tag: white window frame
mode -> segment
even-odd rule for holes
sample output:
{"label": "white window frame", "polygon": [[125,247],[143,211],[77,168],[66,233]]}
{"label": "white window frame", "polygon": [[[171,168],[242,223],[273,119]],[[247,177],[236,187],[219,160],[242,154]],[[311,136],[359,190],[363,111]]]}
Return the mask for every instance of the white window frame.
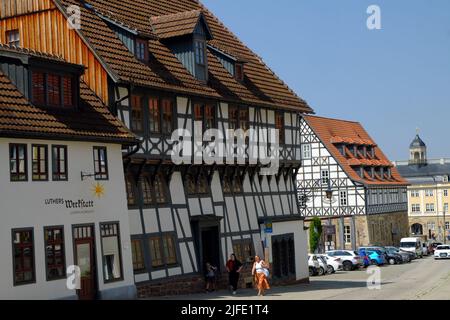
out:
{"label": "white window frame", "polygon": [[302,147],[302,159],[303,159],[307,160],[312,158],[312,151],[311,144],[302,144],[301,149]]}
{"label": "white window frame", "polygon": [[351,227],[349,225],[345,225],[344,228],[344,240],[346,244],[351,244],[352,237],[351,234]]}
{"label": "white window frame", "polygon": [[339,191],[339,202],[341,206],[348,206],[348,196],[347,191]]}
{"label": "white window frame", "polygon": [[329,180],[330,178],[330,174],[329,170],[325,169],[322,169],[321,172],[321,181],[322,185],[328,185]]}
{"label": "white window frame", "polygon": [[421,208],[420,204],[412,204],[411,211],[414,213],[419,213],[421,212]]}

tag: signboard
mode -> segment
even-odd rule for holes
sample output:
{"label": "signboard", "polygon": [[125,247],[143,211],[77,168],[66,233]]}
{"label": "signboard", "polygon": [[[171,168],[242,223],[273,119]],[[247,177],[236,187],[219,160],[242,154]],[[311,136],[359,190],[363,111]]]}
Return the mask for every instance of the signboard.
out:
{"label": "signboard", "polygon": [[272,234],[273,232],[273,227],[272,222],[267,221],[266,223],[265,221],[265,229],[264,229],[266,234]]}
{"label": "signboard", "polygon": [[324,225],[323,228],[323,232],[325,236],[331,235],[335,235],[336,233],[336,226],[334,225]]}

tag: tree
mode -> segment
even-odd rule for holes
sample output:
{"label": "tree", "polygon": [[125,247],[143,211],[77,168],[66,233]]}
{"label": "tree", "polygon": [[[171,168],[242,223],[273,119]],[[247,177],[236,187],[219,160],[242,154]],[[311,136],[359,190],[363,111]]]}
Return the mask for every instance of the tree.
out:
{"label": "tree", "polygon": [[312,253],[316,253],[319,247],[320,239],[322,235],[322,226],[321,219],[317,217],[314,217],[311,222],[310,225],[309,237],[310,245],[310,249]]}

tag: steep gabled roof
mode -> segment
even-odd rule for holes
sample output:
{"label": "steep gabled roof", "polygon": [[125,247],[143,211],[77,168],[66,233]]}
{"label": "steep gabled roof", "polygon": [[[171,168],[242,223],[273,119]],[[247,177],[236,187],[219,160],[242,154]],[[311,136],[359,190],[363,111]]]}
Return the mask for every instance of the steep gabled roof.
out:
{"label": "steep gabled roof", "polygon": [[[356,122],[312,116],[304,116],[305,120],[333,157],[352,180],[370,186],[377,186],[408,185],[408,183],[400,174],[365,130],[360,123]],[[360,156],[356,157],[347,150],[345,157],[337,148],[336,144],[366,145],[374,148],[375,154],[375,158]],[[366,172],[363,179],[354,169],[360,166],[371,167],[378,167],[382,166],[391,168],[391,178],[382,177],[371,178]]]}
{"label": "steep gabled roof", "polygon": [[[114,76],[115,81],[133,82],[137,85],[215,98],[221,98],[242,103],[249,103],[284,108],[307,113],[313,112],[306,102],[299,97],[268,68],[261,59],[249,49],[232,33],[206,8],[196,0],[84,0],[91,8],[81,7],[81,27],[79,31]],[[209,81],[207,85],[203,84],[192,76],[175,56],[160,40],[149,40],[150,58],[149,65],[143,64],[134,57],[116,35],[99,16],[97,12],[107,13],[117,21],[122,21],[126,26],[132,22],[136,29],[154,31],[158,32],[158,22],[152,30],[151,18],[154,22],[167,21],[167,26],[177,20],[173,17],[184,17],[172,27],[164,30],[159,36],[182,34],[190,30],[197,16],[203,15],[212,35],[213,39],[209,41],[213,46],[225,52],[234,52],[235,56],[248,62],[245,67],[245,80],[241,83],[233,78],[213,54],[208,53],[209,69]],[[64,12],[65,7],[81,2],[74,0],[54,0]]]}
{"label": "steep gabled roof", "polygon": [[[106,106],[84,82],[80,82],[80,103],[78,107],[72,110],[55,108],[39,107],[31,104],[5,74],[0,71],[0,137],[28,137],[39,138],[101,141],[125,144],[132,144],[136,143],[136,137],[115,117],[111,114]],[[41,53],[31,52],[32,57],[40,57],[56,63],[61,63],[61,58]],[[2,45],[0,55],[5,51],[15,51]],[[17,53],[26,54],[27,50],[17,49]]]}

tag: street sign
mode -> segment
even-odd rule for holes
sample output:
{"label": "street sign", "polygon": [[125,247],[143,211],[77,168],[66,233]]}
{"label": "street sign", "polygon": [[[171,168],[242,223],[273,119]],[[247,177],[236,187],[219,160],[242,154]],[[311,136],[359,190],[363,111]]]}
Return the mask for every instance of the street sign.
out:
{"label": "street sign", "polygon": [[266,222],[265,225],[265,233],[267,234],[271,234],[273,233],[273,229],[272,222]]}

